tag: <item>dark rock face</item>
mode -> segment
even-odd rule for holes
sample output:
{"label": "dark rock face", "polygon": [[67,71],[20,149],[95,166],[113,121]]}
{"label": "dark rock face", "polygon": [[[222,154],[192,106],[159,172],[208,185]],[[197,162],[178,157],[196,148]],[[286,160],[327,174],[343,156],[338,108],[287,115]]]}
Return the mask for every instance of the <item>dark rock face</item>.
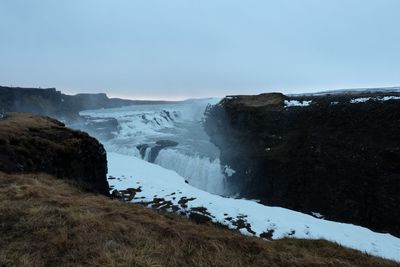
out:
{"label": "dark rock face", "polygon": [[[221,150],[221,164],[230,166],[236,171],[228,180],[234,192],[238,192],[244,197],[260,199],[264,204],[281,206],[304,212],[319,212],[329,219],[361,225],[377,231],[388,232],[400,237],[400,100],[392,99],[383,102],[384,96],[393,96],[400,97],[399,93],[357,93],[350,94],[290,97],[280,94],[265,94],[257,96],[240,96],[225,98],[220,104],[208,109],[205,127],[212,140]],[[285,100],[312,101],[309,106],[285,106]],[[351,99],[364,97],[361,103],[351,103]]]}
{"label": "dark rock face", "polygon": [[106,178],[107,170],[107,164],[106,153],[102,145],[95,139],[83,132],[72,130],[67,128],[61,123],[48,117],[38,116],[22,113],[9,113],[7,118],[0,121],[0,171],[11,173],[24,173],[41,172],[51,174],[63,179],[68,179],[76,182],[84,188],[90,191],[108,195],[109,191],[108,183]]}
{"label": "dark rock face", "polygon": [[75,107],[68,107],[69,103],[69,96],[64,95],[60,92],[53,88],[46,89],[24,88],[0,87],[0,106],[3,111],[8,112],[27,112],[55,117],[65,120],[68,119],[75,119],[79,116]]}

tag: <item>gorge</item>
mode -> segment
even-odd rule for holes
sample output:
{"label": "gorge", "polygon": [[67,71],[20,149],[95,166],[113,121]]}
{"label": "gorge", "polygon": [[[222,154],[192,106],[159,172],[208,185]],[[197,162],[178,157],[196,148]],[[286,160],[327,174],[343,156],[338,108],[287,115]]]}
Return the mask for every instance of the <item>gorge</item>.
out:
{"label": "gorge", "polygon": [[221,165],[231,165],[236,172],[227,180],[234,193],[239,193],[242,197],[259,199],[263,204],[280,206],[312,214],[324,215],[324,218],[362,225],[378,231],[387,232],[400,236],[400,213],[397,207],[400,203],[400,110],[400,95],[399,91],[381,90],[373,90],[306,95],[287,96],[279,93],[264,94],[255,96],[237,96],[227,97],[207,111],[205,128],[211,139],[221,150]]}
{"label": "gorge", "polygon": [[[79,119],[66,121],[66,126],[87,131],[101,142],[80,131],[65,128],[63,123],[47,117],[5,112],[0,170],[12,173],[44,172],[71,181],[86,190],[107,195],[112,192],[112,197],[166,212],[179,213],[199,223],[213,222],[245,234],[271,240],[286,238],[325,239],[375,255],[398,260],[398,197],[399,175],[398,152],[399,92],[384,89],[380,91],[342,92],[331,94],[301,95],[265,94],[254,96],[229,96],[222,99],[203,99],[169,102],[131,103],[127,106],[109,107],[107,101],[91,110],[85,110],[81,107],[67,106]],[[1,102],[13,102],[2,95]],[[49,110],[43,108],[42,113],[49,114]],[[389,234],[375,233],[368,229]],[[43,90],[44,94],[55,91]]]}

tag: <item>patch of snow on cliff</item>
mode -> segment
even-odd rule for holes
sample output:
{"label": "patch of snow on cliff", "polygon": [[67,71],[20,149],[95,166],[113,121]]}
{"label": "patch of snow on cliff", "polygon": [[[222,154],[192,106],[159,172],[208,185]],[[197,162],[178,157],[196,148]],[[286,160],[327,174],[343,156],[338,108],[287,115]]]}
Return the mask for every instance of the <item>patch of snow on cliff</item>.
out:
{"label": "patch of snow on cliff", "polygon": [[350,103],[363,103],[368,101],[372,98],[370,97],[366,97],[362,98],[355,98],[350,100]]}
{"label": "patch of snow on cliff", "polygon": [[355,98],[350,100],[350,103],[364,103],[370,100],[377,101],[383,101],[396,100],[400,100],[400,97],[398,96],[385,96],[383,97],[373,97]]}
{"label": "patch of snow on cliff", "polygon": [[225,165],[223,169],[224,173],[229,177],[230,177],[235,173],[237,172],[230,167],[231,166]]}
{"label": "patch of snow on cliff", "polygon": [[299,106],[303,107],[308,106],[311,104],[312,100],[306,101],[290,100],[285,100],[284,103],[285,107],[290,107]]}
{"label": "patch of snow on cliff", "polygon": [[335,242],[347,247],[352,248],[374,255],[398,261],[400,262],[400,239],[388,234],[377,233],[363,227],[319,219],[309,215],[283,208],[266,206],[248,200],[227,198],[205,192],[185,183],[185,179],[175,172],[147,162],[138,158],[112,153],[108,153],[109,184],[117,190],[124,190],[130,187],[135,193],[132,202],[160,208],[164,207],[168,211],[183,212],[187,213],[203,211],[212,221],[221,223],[232,229],[237,229],[244,234],[259,236],[264,233],[270,235],[273,240],[287,237],[313,239],[324,239]]}
{"label": "patch of snow on cliff", "polygon": [[382,101],[395,100],[400,100],[400,97],[398,96],[386,96],[382,98],[378,98],[378,100]]}

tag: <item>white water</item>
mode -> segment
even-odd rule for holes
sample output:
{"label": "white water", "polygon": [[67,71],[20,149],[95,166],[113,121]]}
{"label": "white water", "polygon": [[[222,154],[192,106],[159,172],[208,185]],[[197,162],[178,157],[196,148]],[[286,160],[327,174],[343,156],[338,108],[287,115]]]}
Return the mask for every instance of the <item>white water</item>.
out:
{"label": "white water", "polygon": [[208,158],[195,155],[189,156],[181,153],[177,150],[173,149],[166,149],[161,151],[155,161],[156,164],[168,169],[173,170],[183,177],[193,186],[214,194],[225,194],[225,175],[222,173],[219,159],[212,160]]}
{"label": "white water", "polygon": [[[147,161],[149,161],[149,156],[151,149],[152,148],[147,148],[149,149],[146,149],[143,159]],[[137,157],[136,153],[135,156]],[[141,158],[141,155],[140,156]]]}
{"label": "white water", "polygon": [[157,105],[137,105],[120,108],[94,110],[81,112],[81,114],[98,118],[107,117],[113,117],[118,120],[121,129],[118,135],[114,138],[110,140],[101,140],[108,152],[115,152],[142,158],[147,161],[150,161],[150,153],[151,147],[146,149],[144,157],[140,154],[137,148],[138,145],[147,144],[154,147],[155,142],[161,140],[171,140],[179,143],[177,146],[172,148],[165,148],[160,151],[154,163],[171,170],[175,171],[183,177],[192,185],[200,189],[216,194],[222,195],[226,193],[226,175],[224,169],[220,166],[218,149],[211,143],[201,124],[205,109],[208,104],[214,104],[220,99],[202,99],[200,100],[193,100],[176,103]]}

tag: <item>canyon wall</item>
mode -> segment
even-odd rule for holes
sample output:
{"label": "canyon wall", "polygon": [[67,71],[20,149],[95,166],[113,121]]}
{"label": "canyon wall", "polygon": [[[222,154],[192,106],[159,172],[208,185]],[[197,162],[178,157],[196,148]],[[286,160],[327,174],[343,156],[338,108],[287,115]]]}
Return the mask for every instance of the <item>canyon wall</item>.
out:
{"label": "canyon wall", "polygon": [[341,92],[334,94],[288,96],[278,93],[264,94],[256,96],[235,96],[227,97],[218,104],[209,108],[206,113],[205,128],[211,139],[221,150],[221,164],[229,166],[235,171],[227,180],[232,194],[239,193],[241,197],[257,199],[266,204],[280,206],[316,215],[322,214],[325,218],[365,226],[377,231],[388,232],[400,237],[400,156],[400,94],[396,92]]}
{"label": "canyon wall", "polygon": [[30,88],[10,87],[0,86],[0,112],[28,112],[36,114],[49,116],[68,122],[75,121],[79,116],[79,112],[84,110],[106,108],[111,108],[127,106],[137,104],[155,104],[164,103],[167,101],[153,101],[131,100],[115,98],[109,98],[105,93],[67,95],[53,88],[42,89],[38,88]]}

